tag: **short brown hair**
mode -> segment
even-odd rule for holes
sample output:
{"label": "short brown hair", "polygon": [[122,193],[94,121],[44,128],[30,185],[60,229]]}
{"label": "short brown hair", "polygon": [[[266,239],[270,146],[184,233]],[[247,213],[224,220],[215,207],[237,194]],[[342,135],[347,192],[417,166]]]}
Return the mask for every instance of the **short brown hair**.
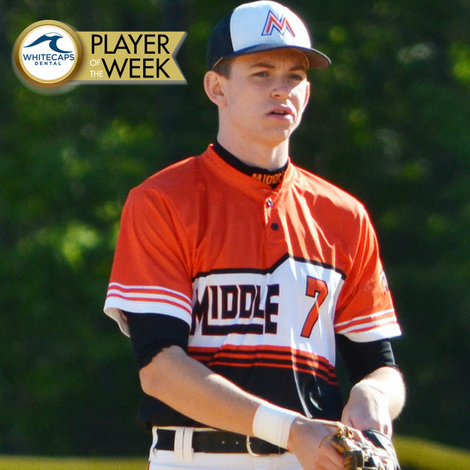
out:
{"label": "short brown hair", "polygon": [[218,61],[215,65],[212,70],[221,75],[227,78],[229,78],[231,71],[232,65],[234,60],[233,58],[230,58],[226,59],[222,59]]}

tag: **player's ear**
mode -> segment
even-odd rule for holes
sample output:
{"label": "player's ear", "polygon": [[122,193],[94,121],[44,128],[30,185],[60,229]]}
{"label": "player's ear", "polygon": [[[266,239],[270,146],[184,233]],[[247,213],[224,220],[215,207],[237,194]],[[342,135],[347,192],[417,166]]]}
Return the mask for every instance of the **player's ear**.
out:
{"label": "player's ear", "polygon": [[223,83],[226,78],[218,73],[214,71],[209,71],[205,74],[204,81],[204,88],[207,95],[211,101],[220,107],[226,105],[226,99],[224,91]]}

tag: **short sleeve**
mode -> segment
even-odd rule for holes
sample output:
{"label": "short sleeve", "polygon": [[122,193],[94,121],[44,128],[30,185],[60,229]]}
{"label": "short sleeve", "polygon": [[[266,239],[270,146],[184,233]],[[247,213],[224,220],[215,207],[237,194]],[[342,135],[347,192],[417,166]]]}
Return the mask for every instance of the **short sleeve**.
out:
{"label": "short sleeve", "polygon": [[131,191],[123,209],[120,228],[104,310],[106,314],[117,321],[124,334],[129,335],[128,325],[122,311],[137,313],[156,313],[173,316],[191,324],[191,305],[192,287],[185,231],[171,203],[166,196],[155,188],[141,185]]}
{"label": "short sleeve", "polygon": [[401,332],[397,319],[391,295],[380,257],[378,244],[376,235],[366,211],[362,208],[358,216],[358,233],[355,253],[345,279],[338,301],[335,318],[335,333],[344,335],[354,342],[367,342],[399,336]]}

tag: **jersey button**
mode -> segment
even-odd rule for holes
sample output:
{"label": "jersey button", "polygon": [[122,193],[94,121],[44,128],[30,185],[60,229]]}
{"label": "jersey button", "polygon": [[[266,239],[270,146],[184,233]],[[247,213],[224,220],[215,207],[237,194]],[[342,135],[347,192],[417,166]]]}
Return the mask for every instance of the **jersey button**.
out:
{"label": "jersey button", "polygon": [[276,223],[272,223],[271,226],[272,230],[273,230],[277,231],[279,228],[279,224]]}
{"label": "jersey button", "polygon": [[273,205],[273,201],[270,197],[269,199],[267,199],[266,203],[267,207],[272,207]]}

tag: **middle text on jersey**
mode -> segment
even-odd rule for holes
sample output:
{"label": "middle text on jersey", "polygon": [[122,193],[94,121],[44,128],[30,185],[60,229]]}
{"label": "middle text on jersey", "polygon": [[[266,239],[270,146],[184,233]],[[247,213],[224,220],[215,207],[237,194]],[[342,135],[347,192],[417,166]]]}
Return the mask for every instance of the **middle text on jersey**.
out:
{"label": "middle text on jersey", "polygon": [[199,326],[201,335],[214,336],[233,334],[277,334],[277,322],[275,321],[279,311],[278,299],[280,292],[279,284],[268,285],[263,289],[258,285],[243,285],[210,285],[205,287],[203,292],[196,291],[196,302],[193,309],[193,319],[191,333],[194,334]]}

